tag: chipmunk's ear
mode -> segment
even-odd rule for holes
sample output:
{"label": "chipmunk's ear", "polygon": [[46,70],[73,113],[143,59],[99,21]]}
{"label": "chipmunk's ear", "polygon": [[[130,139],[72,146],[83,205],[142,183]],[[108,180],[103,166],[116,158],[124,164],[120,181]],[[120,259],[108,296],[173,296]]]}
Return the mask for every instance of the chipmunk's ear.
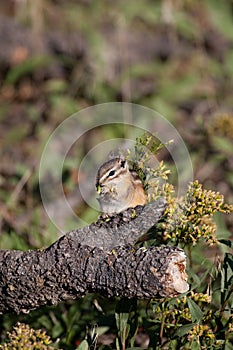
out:
{"label": "chipmunk's ear", "polygon": [[121,160],[121,167],[123,168],[127,168],[128,166],[127,161],[125,160]]}
{"label": "chipmunk's ear", "polygon": [[121,155],[119,159],[120,159],[120,164],[121,168],[123,168],[127,169],[128,168],[128,164],[126,160],[125,156]]}
{"label": "chipmunk's ear", "polygon": [[119,149],[115,149],[110,151],[107,157],[108,160],[119,158],[123,157],[122,156],[123,149],[122,151],[119,147]]}

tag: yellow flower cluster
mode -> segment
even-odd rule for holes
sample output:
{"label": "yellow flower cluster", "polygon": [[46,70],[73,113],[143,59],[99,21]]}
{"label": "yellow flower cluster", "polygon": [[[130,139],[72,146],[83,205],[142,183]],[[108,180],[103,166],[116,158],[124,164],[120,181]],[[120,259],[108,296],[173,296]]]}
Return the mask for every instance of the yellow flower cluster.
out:
{"label": "yellow flower cluster", "polygon": [[141,138],[137,139],[135,147],[135,160],[134,169],[139,175],[143,183],[147,193],[149,201],[158,199],[160,197],[166,197],[168,205],[163,220],[156,226],[156,239],[164,241],[170,240],[174,244],[181,244],[185,245],[189,244],[196,245],[200,239],[204,239],[209,244],[217,243],[216,232],[216,225],[213,219],[213,214],[217,212],[228,213],[233,212],[233,205],[224,204],[224,196],[217,192],[209,190],[203,189],[202,185],[196,180],[189,185],[186,195],[182,198],[175,198],[174,193],[174,187],[167,181],[170,171],[161,161],[157,167],[149,166],[151,159],[164,146],[154,137],[145,133]]}
{"label": "yellow flower cluster", "polygon": [[[179,324],[190,323],[192,322],[192,317],[190,312],[190,308],[188,306],[188,298],[194,301],[199,306],[201,310],[205,308],[205,305],[211,303],[211,298],[209,295],[201,293],[194,293],[192,290],[189,294],[175,299],[172,303],[166,302],[157,303],[154,309],[155,316],[161,320],[164,320],[165,328],[175,327],[177,322],[177,327]],[[205,315],[205,322],[211,321],[212,310],[208,310],[210,311]]]}
{"label": "yellow flower cluster", "polygon": [[177,243],[191,244],[196,245],[199,240],[203,238],[210,244],[217,243],[216,232],[216,225],[213,220],[213,215],[215,212],[230,213],[233,209],[233,205],[224,204],[224,196],[217,192],[203,189],[201,183],[200,185],[197,180],[190,184],[186,195],[184,198],[171,200],[166,212],[166,217],[163,226],[165,239],[176,239]]}
{"label": "yellow flower cluster", "polygon": [[21,323],[18,322],[16,326],[14,327],[12,332],[8,332],[9,342],[6,343],[2,345],[0,345],[0,349],[5,350],[22,349],[33,350],[37,349],[44,350],[53,350],[54,348],[55,347],[48,345],[52,342],[49,336],[44,332],[41,329],[35,330],[34,329],[29,327],[29,325]]}
{"label": "yellow flower cluster", "polygon": [[194,340],[198,340],[200,337],[203,338],[215,339],[215,336],[212,330],[208,325],[204,324],[195,324],[192,329],[188,331],[188,341]]}
{"label": "yellow flower cluster", "polygon": [[[189,297],[190,298],[197,303],[201,303],[199,304],[206,303],[210,303],[211,301],[211,296],[207,295],[209,294],[199,293],[195,293],[192,291],[191,290]],[[181,298],[178,298],[177,300],[178,304],[182,304],[186,305],[187,303],[187,295],[186,295]]]}

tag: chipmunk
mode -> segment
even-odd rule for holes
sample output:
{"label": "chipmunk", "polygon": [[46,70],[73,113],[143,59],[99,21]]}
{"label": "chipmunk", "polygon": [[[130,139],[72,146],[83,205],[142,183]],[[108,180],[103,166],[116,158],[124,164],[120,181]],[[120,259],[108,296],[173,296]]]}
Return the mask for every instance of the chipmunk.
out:
{"label": "chipmunk", "polygon": [[139,205],[146,205],[146,195],[144,190],[143,185],[139,177],[135,171],[130,170],[127,161],[121,157],[117,157],[106,162],[98,169],[96,180],[96,187],[99,194],[98,200],[100,205],[100,209],[102,213],[107,214],[113,214],[121,212],[129,208],[133,208]]}

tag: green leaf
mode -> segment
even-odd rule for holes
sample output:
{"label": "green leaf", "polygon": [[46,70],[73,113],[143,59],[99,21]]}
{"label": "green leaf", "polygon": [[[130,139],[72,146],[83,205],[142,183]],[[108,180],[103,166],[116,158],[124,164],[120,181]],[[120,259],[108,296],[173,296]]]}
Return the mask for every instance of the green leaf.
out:
{"label": "green leaf", "polygon": [[137,309],[137,301],[135,300],[128,300],[127,298],[124,298],[120,299],[116,307],[115,317],[116,321],[117,329],[118,329],[119,345],[121,342],[121,344],[120,348],[125,346],[127,342],[131,341],[130,342],[131,346],[133,346],[135,334],[136,334],[138,326],[138,319],[136,311]]}
{"label": "green leaf", "polygon": [[192,329],[195,324],[196,323],[192,323],[190,324],[189,324],[182,326],[175,332],[175,336],[181,337],[187,334],[188,331]]}
{"label": "green leaf", "polygon": [[19,79],[28,74],[33,73],[36,69],[50,65],[54,62],[54,58],[47,56],[43,55],[45,56],[36,56],[28,58],[27,60],[11,68],[6,77],[5,82],[6,85],[11,84],[11,85],[16,84]]}
{"label": "green leaf", "polygon": [[233,348],[233,344],[232,346],[231,340],[226,340],[225,346],[224,350],[232,350]]}
{"label": "green leaf", "polygon": [[219,240],[220,243],[225,245],[229,247],[229,248],[233,248],[233,241],[222,239]]}
{"label": "green leaf", "polygon": [[77,348],[77,350],[88,350],[89,348],[89,346],[87,340],[83,340]]}
{"label": "green leaf", "polygon": [[226,137],[216,136],[212,136],[212,143],[215,148],[216,149],[221,152],[227,156],[232,154],[232,140],[227,139]]}
{"label": "green leaf", "polygon": [[198,322],[198,323],[202,320],[203,316],[203,314],[200,308],[192,299],[188,298],[187,297],[187,301],[189,308],[191,314],[192,322]]}
{"label": "green leaf", "polygon": [[221,295],[221,300],[222,304],[226,303],[227,300],[229,300],[233,292],[232,286],[233,274],[233,259],[232,254],[226,253],[224,259],[223,263],[221,287],[222,294]]}

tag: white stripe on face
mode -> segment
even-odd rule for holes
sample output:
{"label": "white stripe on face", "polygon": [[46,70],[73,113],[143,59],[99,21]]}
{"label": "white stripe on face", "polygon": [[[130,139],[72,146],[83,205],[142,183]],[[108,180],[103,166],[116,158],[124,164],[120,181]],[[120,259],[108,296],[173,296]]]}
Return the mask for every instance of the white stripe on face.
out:
{"label": "white stripe on face", "polygon": [[128,165],[126,161],[119,158],[115,158],[103,164],[100,168],[97,174],[97,178],[96,183],[97,186],[103,184],[109,180],[111,180],[122,175],[122,174],[126,174],[128,171]]}

